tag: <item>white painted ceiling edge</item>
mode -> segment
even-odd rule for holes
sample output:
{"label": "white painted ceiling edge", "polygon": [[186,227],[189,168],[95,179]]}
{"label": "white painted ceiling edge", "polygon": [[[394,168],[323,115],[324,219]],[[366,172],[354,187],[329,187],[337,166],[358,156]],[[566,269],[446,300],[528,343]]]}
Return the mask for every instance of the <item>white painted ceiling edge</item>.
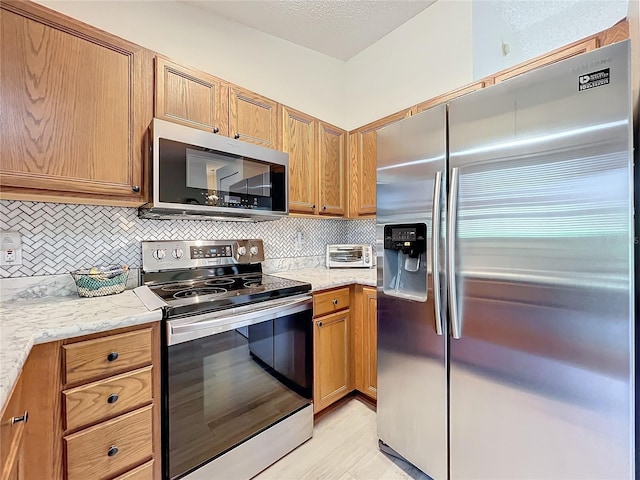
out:
{"label": "white painted ceiling edge", "polygon": [[[218,16],[183,2],[170,1],[36,0],[41,4],[163,54],[183,63],[208,72],[349,130],[473,81],[474,49],[474,20],[471,0],[439,0],[346,62],[328,56]],[[557,46],[544,45],[548,49],[558,47],[611,26],[614,22],[596,18],[602,13],[597,9],[589,9],[594,0],[582,3],[578,22],[590,18],[588,32],[580,31],[580,37],[574,39],[577,29],[563,28],[562,20],[554,26],[559,36],[554,35]],[[534,2],[541,6],[562,3],[562,0],[528,0],[527,2],[511,1],[513,7]],[[535,35],[546,36],[548,32],[544,28],[535,30]],[[491,24],[486,29],[507,28],[507,27]],[[477,64],[486,60],[475,58]],[[531,56],[512,62],[517,63]]]}

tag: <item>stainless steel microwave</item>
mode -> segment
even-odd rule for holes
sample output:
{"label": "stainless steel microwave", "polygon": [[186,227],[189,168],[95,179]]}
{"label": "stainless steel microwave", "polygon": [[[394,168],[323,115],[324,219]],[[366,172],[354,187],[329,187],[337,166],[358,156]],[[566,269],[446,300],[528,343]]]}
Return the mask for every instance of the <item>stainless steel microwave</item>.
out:
{"label": "stainless steel microwave", "polygon": [[152,202],[141,207],[139,211],[139,217],[157,219],[176,218],[248,221],[272,220],[288,215],[288,154],[286,153],[154,118],[151,128],[152,178]]}

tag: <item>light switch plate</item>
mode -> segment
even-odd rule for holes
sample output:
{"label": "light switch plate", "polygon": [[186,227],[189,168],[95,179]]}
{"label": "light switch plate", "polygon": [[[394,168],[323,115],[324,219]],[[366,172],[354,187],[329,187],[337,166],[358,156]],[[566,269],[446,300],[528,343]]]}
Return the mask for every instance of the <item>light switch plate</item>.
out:
{"label": "light switch plate", "polygon": [[0,231],[0,266],[22,265],[22,251],[21,236],[19,232],[11,231]]}

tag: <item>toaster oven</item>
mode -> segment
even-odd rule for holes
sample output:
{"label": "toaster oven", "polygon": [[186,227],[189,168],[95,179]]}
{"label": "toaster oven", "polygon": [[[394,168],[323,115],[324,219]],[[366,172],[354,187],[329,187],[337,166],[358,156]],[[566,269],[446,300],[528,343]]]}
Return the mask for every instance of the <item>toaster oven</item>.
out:
{"label": "toaster oven", "polygon": [[337,245],[327,245],[326,256],[326,266],[329,268],[372,268],[375,264],[375,255],[374,257],[372,246],[367,244],[339,244]]}

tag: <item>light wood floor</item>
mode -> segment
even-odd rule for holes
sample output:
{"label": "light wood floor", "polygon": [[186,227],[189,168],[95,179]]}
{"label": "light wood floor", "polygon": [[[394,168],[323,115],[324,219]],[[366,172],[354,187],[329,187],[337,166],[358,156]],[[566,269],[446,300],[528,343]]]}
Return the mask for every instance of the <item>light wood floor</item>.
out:
{"label": "light wood floor", "polygon": [[355,398],[321,418],[315,424],[313,438],[255,477],[254,480],[353,480],[357,479],[368,480],[390,479],[399,480],[403,479],[430,480],[427,476],[414,467],[399,460],[385,455],[379,451],[376,432],[376,418],[374,409]]}

